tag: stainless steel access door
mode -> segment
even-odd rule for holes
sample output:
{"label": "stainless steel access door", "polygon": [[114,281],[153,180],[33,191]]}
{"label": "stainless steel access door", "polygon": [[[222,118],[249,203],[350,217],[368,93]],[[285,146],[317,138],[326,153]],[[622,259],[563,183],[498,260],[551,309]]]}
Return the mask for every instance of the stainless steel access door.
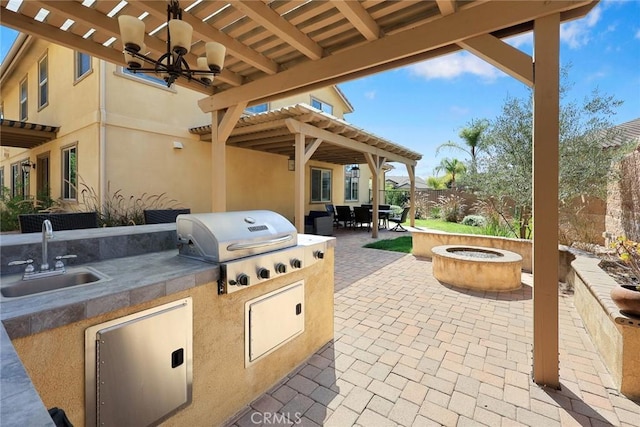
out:
{"label": "stainless steel access door", "polygon": [[95,398],[96,414],[94,425],[87,416],[87,425],[108,426],[143,426],[154,425],[191,400],[192,321],[191,298],[183,300],[100,325],[88,329],[87,341],[94,337],[96,345],[95,356],[96,387]]}

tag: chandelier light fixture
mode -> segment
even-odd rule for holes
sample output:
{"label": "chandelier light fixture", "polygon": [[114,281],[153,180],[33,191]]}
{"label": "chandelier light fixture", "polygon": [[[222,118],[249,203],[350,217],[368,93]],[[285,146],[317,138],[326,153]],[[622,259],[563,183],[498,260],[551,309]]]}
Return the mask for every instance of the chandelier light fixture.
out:
{"label": "chandelier light fixture", "polygon": [[356,164],[355,164],[350,168],[351,176],[351,177],[355,178],[359,178],[360,174],[360,169],[358,165]]}
{"label": "chandelier light fixture", "polygon": [[197,69],[191,69],[184,57],[189,51],[191,46],[193,27],[186,22],[182,21],[182,11],[177,0],[170,0],[167,9],[167,51],[157,60],[145,55],[146,47],[144,43],[145,31],[145,23],[134,16],[122,15],[118,17],[121,38],[124,46],[124,55],[128,70],[134,73],[154,73],[163,78],[169,87],[180,77],[195,81],[206,87],[210,86],[215,75],[220,74],[223,65],[226,49],[222,44],[215,42],[207,42],[205,46],[206,50],[206,56],[197,58]]}

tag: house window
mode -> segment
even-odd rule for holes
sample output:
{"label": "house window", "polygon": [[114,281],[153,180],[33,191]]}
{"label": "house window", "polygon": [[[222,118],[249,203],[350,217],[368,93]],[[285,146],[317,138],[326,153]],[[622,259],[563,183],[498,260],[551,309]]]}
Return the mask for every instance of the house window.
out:
{"label": "house window", "polygon": [[18,197],[25,198],[29,193],[29,173],[23,171],[22,165],[27,163],[28,160],[25,160],[18,163],[11,164],[11,197],[14,198]]}
{"label": "house window", "polygon": [[19,117],[20,121],[26,121],[28,117],[28,95],[27,76],[20,82],[20,96],[19,103],[20,101],[19,109],[20,113]]}
{"label": "house window", "polygon": [[329,104],[323,102],[319,100],[312,97],[311,100],[311,106],[326,113],[333,115],[333,106]]}
{"label": "house window", "polygon": [[311,168],[311,202],[331,202],[331,170]]}
{"label": "house window", "polygon": [[132,76],[133,78],[145,81],[166,87],[166,82],[161,78],[152,74],[142,73],[135,73],[129,70],[125,67],[122,67],[122,71],[125,75]]}
{"label": "house window", "polygon": [[69,200],[77,200],[77,146],[73,145],[62,149],[62,198]]}
{"label": "house window", "polygon": [[4,191],[5,187],[4,172],[4,167],[0,167],[0,197],[4,197],[5,192]]}
{"label": "house window", "polygon": [[265,112],[269,110],[268,103],[262,103],[264,104],[253,105],[255,106],[248,107],[245,109],[245,113],[252,114],[260,113]]}
{"label": "house window", "polygon": [[91,66],[92,66],[91,61],[91,56],[82,52],[75,51],[75,81],[81,80],[84,76],[89,74],[92,69]]}
{"label": "house window", "polygon": [[41,109],[45,107],[48,103],[48,58],[46,54],[38,63],[38,84],[39,88],[38,93],[38,108]]}
{"label": "house window", "polygon": [[345,179],[345,201],[358,201],[358,187],[359,181],[358,177],[354,176],[352,169],[355,165],[345,165],[344,169]]}

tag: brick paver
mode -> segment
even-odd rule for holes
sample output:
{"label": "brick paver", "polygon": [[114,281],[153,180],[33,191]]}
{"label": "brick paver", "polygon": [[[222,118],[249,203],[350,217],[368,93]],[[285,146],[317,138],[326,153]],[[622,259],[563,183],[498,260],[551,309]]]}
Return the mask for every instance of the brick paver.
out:
{"label": "brick paver", "polygon": [[[265,420],[263,412],[289,413],[294,423],[299,416],[300,424],[344,427],[417,426],[638,426],[640,418],[640,403],[629,400],[617,392],[613,380],[596,352],[575,308],[572,294],[560,293],[560,391],[537,386],[531,379],[532,358],[532,275],[523,274],[523,288],[517,291],[504,293],[466,291],[443,285],[433,278],[431,262],[404,254],[361,248],[372,240],[369,233],[338,230],[335,263],[335,339],[321,349],[276,386],[227,424],[234,427],[257,425],[252,420]],[[379,238],[395,238],[403,234],[381,230]]]}

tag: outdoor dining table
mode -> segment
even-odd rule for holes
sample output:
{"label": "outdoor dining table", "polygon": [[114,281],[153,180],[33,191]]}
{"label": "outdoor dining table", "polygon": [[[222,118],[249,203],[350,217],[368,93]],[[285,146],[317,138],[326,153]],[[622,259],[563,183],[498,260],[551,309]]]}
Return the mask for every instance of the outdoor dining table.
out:
{"label": "outdoor dining table", "polygon": [[[388,224],[387,218],[388,220],[389,215],[393,213],[393,209],[378,209],[378,213],[379,219],[383,219],[385,226],[384,224],[381,228],[379,224],[379,229],[386,228],[387,228]],[[373,207],[368,210],[372,213],[373,213]],[[384,215],[384,216],[381,215],[385,214]]]}

